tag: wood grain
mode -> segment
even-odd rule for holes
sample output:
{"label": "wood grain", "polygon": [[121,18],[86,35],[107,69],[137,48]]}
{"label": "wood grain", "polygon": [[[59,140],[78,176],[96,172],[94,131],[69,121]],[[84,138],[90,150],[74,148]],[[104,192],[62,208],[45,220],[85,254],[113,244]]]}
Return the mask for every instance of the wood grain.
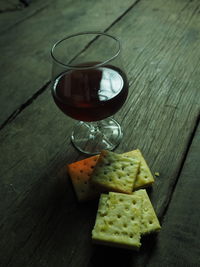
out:
{"label": "wood grain", "polygon": [[23,4],[19,2],[21,1],[17,0],[11,0],[9,1],[5,0],[1,0],[0,5],[0,13],[8,12],[12,12],[20,9],[23,8]]}
{"label": "wood grain", "polygon": [[145,266],[151,266],[155,267],[160,266],[160,262],[165,262],[165,266],[200,266],[200,256],[199,252],[200,248],[200,238],[199,240],[200,232],[199,214],[200,200],[199,196],[200,178],[200,164],[199,166],[200,158],[199,148],[200,144],[200,124],[197,130],[181,173],[167,212],[163,221],[162,230],[158,236],[156,248],[151,257],[149,263]]}
{"label": "wood grain", "polygon": [[1,0],[0,7],[1,16],[0,23],[0,32],[1,34],[5,33],[17,25],[24,22],[24,21],[29,19],[29,18],[48,6],[52,1],[53,0],[49,0],[48,3],[40,0],[36,0],[31,2],[31,4],[27,5],[23,1],[17,0],[8,0],[10,1],[5,0]]}
{"label": "wood grain", "polygon": [[[164,207],[168,197],[166,193],[167,187],[170,193],[175,181],[185,153],[197,121],[200,109],[200,87],[198,81],[198,76],[200,72],[200,60],[198,51],[200,42],[199,36],[195,30],[200,24],[198,13],[198,1],[188,2],[186,1],[184,6],[182,1],[170,1],[166,6],[162,6],[162,1],[154,1],[151,5],[147,0],[140,3],[142,4],[136,6],[132,13],[125,17],[117,27],[118,34],[122,39],[126,40],[124,50],[124,58],[131,83],[129,100],[124,110],[116,115],[120,117],[121,121],[127,130],[129,128],[133,129],[131,135],[129,131],[125,132],[126,145],[125,149],[130,148],[138,147],[145,152],[146,157],[151,164],[152,170],[160,172],[160,176],[154,187],[155,192],[152,196],[152,201],[155,195],[159,201],[155,204],[157,210],[162,213]],[[133,26],[129,29],[127,25]],[[135,36],[132,40],[130,36]],[[112,29],[113,33],[115,28]]]}
{"label": "wood grain", "polygon": [[[112,263],[116,266],[141,266],[161,262],[161,266],[165,266],[163,246],[156,248],[163,241],[168,247],[173,240],[172,235],[167,242],[167,234],[170,230],[167,226],[170,220],[169,226],[177,226],[174,220],[177,219],[174,210],[180,209],[181,219],[184,212],[182,206],[183,193],[174,194],[169,210],[163,222],[163,233],[156,237],[150,237],[145,240],[141,251],[137,253],[96,246],[92,246],[90,235],[94,223],[97,201],[80,206],[76,200],[71,184],[66,174],[64,166],[68,163],[84,157],[71,146],[69,136],[72,128],[73,122],[59,111],[53,102],[49,88],[29,105],[9,124],[0,132],[1,155],[0,160],[0,215],[0,266],[48,266],[91,267],[108,266]],[[163,1],[159,0],[150,1],[142,0],[112,25],[109,32],[119,36],[123,42],[123,50],[124,64],[131,84],[129,98],[126,104],[115,117],[121,122],[124,128],[124,139],[117,151],[127,151],[137,147],[141,149],[153,172],[158,171],[160,175],[149,193],[160,220],[165,213],[174,190],[177,184],[177,192],[181,192],[180,185],[183,180],[182,175],[178,183],[179,175],[195,130],[200,108],[199,87],[200,62],[198,56],[200,51],[199,25],[199,1],[183,1],[169,0],[163,6]],[[40,88],[40,83],[44,84],[47,65],[48,60],[44,59],[44,68],[40,78],[38,75],[33,88]],[[187,187],[196,185],[196,179],[187,180]],[[156,254],[157,249],[161,252],[160,258]],[[30,72],[25,80],[29,82]],[[42,51],[42,57],[48,52]],[[34,66],[41,66],[37,61]],[[193,231],[189,224],[188,231]],[[106,262],[102,254],[107,256]],[[194,202],[197,197],[195,192]],[[184,233],[187,228],[182,228]]]}
{"label": "wood grain", "polygon": [[[60,39],[72,33],[88,30],[97,30],[102,31],[106,29],[126,11],[135,1],[130,0],[120,1],[108,1],[104,0],[94,3],[89,0],[84,1],[58,0],[56,1],[51,1],[47,4],[42,1],[35,7],[32,3],[28,10],[33,6],[34,12],[23,22],[17,24],[4,33],[2,35],[0,46],[1,51],[0,66],[2,70],[0,83],[1,89],[0,108],[1,106],[0,119],[0,125],[8,119],[20,111],[27,102],[37,92],[46,85],[51,78],[51,65],[50,50],[54,43]],[[72,54],[76,51],[71,51]]]}

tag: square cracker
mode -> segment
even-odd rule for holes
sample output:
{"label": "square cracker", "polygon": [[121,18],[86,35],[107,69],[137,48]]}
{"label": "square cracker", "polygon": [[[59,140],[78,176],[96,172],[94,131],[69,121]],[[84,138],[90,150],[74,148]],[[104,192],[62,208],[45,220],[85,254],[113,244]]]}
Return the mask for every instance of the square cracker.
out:
{"label": "square cracker", "polygon": [[154,209],[152,204],[147,193],[145,189],[141,189],[134,192],[133,195],[136,195],[141,197],[143,202],[142,205],[141,225],[141,233],[142,235],[149,234],[154,232],[158,232],[161,228],[160,224]]}
{"label": "square cracker", "polygon": [[102,151],[99,157],[96,165],[91,175],[91,181],[96,185],[103,189],[103,190],[120,192],[130,194],[132,193],[138,171],[140,162],[137,158],[129,157],[123,155],[108,151]]}
{"label": "square cracker", "polygon": [[95,225],[92,231],[92,239],[94,243],[125,248],[134,249],[138,250],[141,245],[140,241],[141,223],[140,224],[141,218],[141,199],[140,195],[129,195],[120,193],[110,192],[109,195],[103,194],[101,195],[99,203],[98,210],[96,218]]}
{"label": "square cracker", "polygon": [[84,201],[89,200],[96,197],[100,195],[99,191],[96,188],[92,183],[91,185],[90,178],[91,174],[98,158],[98,154],[97,156],[93,156],[67,165],[67,170],[70,176],[78,201]]}
{"label": "square cracker", "polygon": [[94,227],[92,231],[92,239],[94,243],[125,248],[134,249],[138,250],[140,248],[141,244],[140,240],[141,236],[147,234],[159,231],[161,227],[150,200],[147,193],[145,189],[141,189],[134,192],[130,195],[121,193],[113,192],[109,192],[109,194],[101,194],[95,223]]}
{"label": "square cracker", "polygon": [[[95,187],[91,185],[90,181],[90,177],[92,173],[94,167],[100,155],[96,155],[85,159],[80,161],[75,162],[68,165],[67,164],[67,169],[71,179],[76,194],[79,201],[86,201],[96,197],[99,195],[98,191]],[[154,181],[154,179],[148,166],[142,154],[139,149],[131,151],[122,154],[122,155],[130,157],[136,157],[140,160],[140,164],[138,173],[135,182],[133,190],[146,187],[151,185]]]}
{"label": "square cracker", "polygon": [[150,185],[154,182],[154,178],[143,156],[140,150],[138,149],[128,152],[122,154],[129,157],[135,157],[139,159],[140,160],[140,164],[139,171],[137,175],[136,181],[134,186],[134,190],[146,187]]}

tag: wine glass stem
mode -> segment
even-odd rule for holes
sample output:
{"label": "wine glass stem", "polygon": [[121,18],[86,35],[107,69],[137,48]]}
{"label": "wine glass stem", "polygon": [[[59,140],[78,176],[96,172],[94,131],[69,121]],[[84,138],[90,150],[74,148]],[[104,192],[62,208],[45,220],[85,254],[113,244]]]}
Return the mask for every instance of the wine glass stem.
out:
{"label": "wine glass stem", "polygon": [[84,122],[85,126],[88,127],[89,130],[92,136],[93,135],[95,138],[95,135],[99,134],[103,136],[103,134],[100,129],[101,129],[101,123],[99,122],[87,122],[89,123]]}
{"label": "wine glass stem", "polygon": [[90,138],[95,139],[98,135],[98,138],[101,138],[105,143],[106,141],[107,145],[112,146],[112,142],[110,142],[106,135],[104,133],[102,127],[101,121],[96,121],[98,122],[92,122],[86,123],[90,130],[91,134]]}
{"label": "wine glass stem", "polygon": [[113,119],[110,118],[105,120],[94,122],[85,122],[81,121],[75,125],[71,138],[73,144],[76,148],[82,152],[89,154],[97,154],[101,152],[103,150],[113,150],[119,143],[122,137],[122,134],[120,125]]}

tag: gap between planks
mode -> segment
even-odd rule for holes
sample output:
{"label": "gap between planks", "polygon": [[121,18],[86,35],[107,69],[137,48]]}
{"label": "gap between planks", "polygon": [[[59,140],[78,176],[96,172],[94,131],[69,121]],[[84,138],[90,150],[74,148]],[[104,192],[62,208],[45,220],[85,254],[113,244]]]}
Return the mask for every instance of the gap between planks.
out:
{"label": "gap between planks", "polygon": [[[0,126],[0,130],[2,130],[7,124],[12,122],[21,112],[25,109],[34,101],[43,93],[46,91],[51,82],[52,81],[48,81],[38,90],[24,103],[11,114]],[[108,31],[124,17],[127,13],[131,11],[141,0],[137,0],[128,8],[115,20],[102,32],[106,33]],[[19,24],[25,21],[36,14],[40,12],[49,6],[50,5],[47,5],[37,10],[32,14],[28,17],[27,17],[23,20],[20,21],[13,25],[8,29],[6,30],[9,30]],[[79,53],[74,57],[75,59],[78,55],[79,57]],[[89,45],[92,44],[93,41],[92,40],[89,44]]]}
{"label": "gap between planks", "polygon": [[[24,22],[37,14],[41,12],[45,9],[49,7],[50,4],[46,4],[46,5],[41,7],[38,9],[37,9],[32,13],[26,17],[25,17],[22,19],[18,21],[14,24],[6,29],[7,30],[2,30],[0,33],[3,34],[15,27],[20,24]],[[12,10],[1,12],[0,13],[0,14],[3,13],[13,12],[25,10],[24,9],[28,7],[26,6],[25,6],[17,9],[16,8]]]}
{"label": "gap between planks", "polygon": [[45,85],[33,94],[32,97],[31,97],[17,109],[8,117],[0,127],[0,130],[2,130],[6,125],[14,120],[20,113],[34,101],[47,89],[50,84],[50,81],[48,81]]}
{"label": "gap between planks", "polygon": [[165,217],[166,212],[167,214],[168,209],[173,198],[173,195],[176,189],[176,186],[178,182],[182,172],[182,170],[184,166],[187,159],[188,153],[189,155],[190,148],[192,144],[194,138],[197,132],[198,127],[200,124],[200,113],[199,113],[194,126],[193,131],[192,131],[187,143],[184,155],[183,156],[177,176],[174,183],[170,194],[166,200],[166,204],[165,209],[164,208],[161,218],[160,216],[160,220],[162,223]]}

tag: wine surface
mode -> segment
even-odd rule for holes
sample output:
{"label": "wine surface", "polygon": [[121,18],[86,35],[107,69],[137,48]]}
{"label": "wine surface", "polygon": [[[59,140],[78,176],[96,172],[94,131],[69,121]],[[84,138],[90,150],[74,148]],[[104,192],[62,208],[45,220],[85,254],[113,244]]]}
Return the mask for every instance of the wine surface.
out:
{"label": "wine surface", "polygon": [[110,65],[105,66],[93,69],[85,69],[71,70],[62,74],[55,80],[52,92],[55,102],[60,109],[67,115],[77,120],[88,121],[88,122],[101,120],[110,116],[117,112],[121,107],[124,103],[127,97],[128,93],[128,84],[126,76],[121,70],[117,68]]}

